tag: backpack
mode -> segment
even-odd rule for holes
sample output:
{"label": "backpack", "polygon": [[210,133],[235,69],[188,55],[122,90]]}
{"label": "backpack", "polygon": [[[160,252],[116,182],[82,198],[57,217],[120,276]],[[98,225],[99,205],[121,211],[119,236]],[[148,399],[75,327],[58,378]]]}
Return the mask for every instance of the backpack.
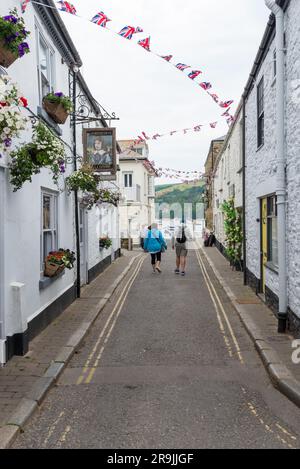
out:
{"label": "backpack", "polygon": [[176,238],[176,241],[181,244],[182,244],[186,243],[187,239],[186,237],[184,228],[182,228],[181,238]]}

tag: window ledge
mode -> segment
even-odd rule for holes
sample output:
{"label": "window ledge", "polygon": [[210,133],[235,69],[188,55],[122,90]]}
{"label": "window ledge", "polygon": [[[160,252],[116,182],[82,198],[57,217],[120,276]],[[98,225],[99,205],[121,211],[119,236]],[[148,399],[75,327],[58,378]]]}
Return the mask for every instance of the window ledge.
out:
{"label": "window ledge", "polygon": [[62,136],[63,133],[61,129],[50,117],[47,113],[42,107],[38,106],[37,111],[38,118],[39,117],[43,119],[57,134],[57,135]]}
{"label": "window ledge", "polygon": [[268,262],[266,265],[267,268],[273,272],[278,275],[279,271],[278,273],[278,267],[274,264],[272,262]]}
{"label": "window ledge", "polygon": [[65,270],[58,275],[54,277],[42,277],[39,282],[39,289],[40,291],[44,290],[54,283],[55,281],[65,275]]}

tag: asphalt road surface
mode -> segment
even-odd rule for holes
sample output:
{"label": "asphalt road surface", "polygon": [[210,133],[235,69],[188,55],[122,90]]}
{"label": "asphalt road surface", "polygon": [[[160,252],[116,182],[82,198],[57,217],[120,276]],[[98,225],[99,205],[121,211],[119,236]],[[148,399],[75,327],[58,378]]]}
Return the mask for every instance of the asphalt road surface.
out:
{"label": "asphalt road surface", "polygon": [[226,296],[200,252],[190,252],[186,277],[176,276],[174,272],[174,253],[169,250],[163,259],[163,274],[153,274],[148,257],[142,254],[135,270],[131,270],[95,324],[92,330],[62,375],[56,387],[51,390],[39,411],[34,416],[14,444],[14,448],[85,448],[128,449],[259,448],[300,448],[300,410],[273,388],[253,345]]}

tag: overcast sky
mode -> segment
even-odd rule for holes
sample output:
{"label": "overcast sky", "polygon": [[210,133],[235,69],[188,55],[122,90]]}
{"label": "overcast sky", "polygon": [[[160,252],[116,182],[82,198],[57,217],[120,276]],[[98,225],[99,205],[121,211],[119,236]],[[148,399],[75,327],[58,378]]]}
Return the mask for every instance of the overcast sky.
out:
{"label": "overcast sky", "polygon": [[134,138],[142,131],[152,134],[191,127],[203,123],[221,121],[215,131],[206,126],[200,133],[191,133],[185,136],[181,133],[150,143],[150,158],[155,161],[157,166],[188,170],[202,170],[211,140],[227,133],[228,127],[221,115],[222,111],[204,91],[172,66],[136,45],[138,40],[151,35],[151,50],[163,55],[172,54],[175,62],[182,62],[204,72],[196,81],[210,81],[213,85],[213,89],[223,100],[234,99],[233,111],[235,111],[252,67],[269,15],[263,0],[100,0],[73,0],[79,15],[89,19],[98,11],[104,11],[112,20],[107,26],[117,32],[125,25],[140,26],[145,32],[136,35],[130,42],[87,21],[62,13],[64,20],[84,63],[82,72],[95,98],[110,112],[115,112],[120,119],[116,124],[118,139]]}

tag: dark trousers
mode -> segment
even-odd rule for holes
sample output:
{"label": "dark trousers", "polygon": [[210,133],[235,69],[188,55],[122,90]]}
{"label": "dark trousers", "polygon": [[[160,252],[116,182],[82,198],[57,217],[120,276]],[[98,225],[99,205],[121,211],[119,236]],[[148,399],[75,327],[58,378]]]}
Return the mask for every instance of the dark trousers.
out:
{"label": "dark trousers", "polygon": [[161,254],[163,253],[159,252],[157,253],[151,254],[151,264],[154,265],[155,265],[157,261],[161,262]]}

